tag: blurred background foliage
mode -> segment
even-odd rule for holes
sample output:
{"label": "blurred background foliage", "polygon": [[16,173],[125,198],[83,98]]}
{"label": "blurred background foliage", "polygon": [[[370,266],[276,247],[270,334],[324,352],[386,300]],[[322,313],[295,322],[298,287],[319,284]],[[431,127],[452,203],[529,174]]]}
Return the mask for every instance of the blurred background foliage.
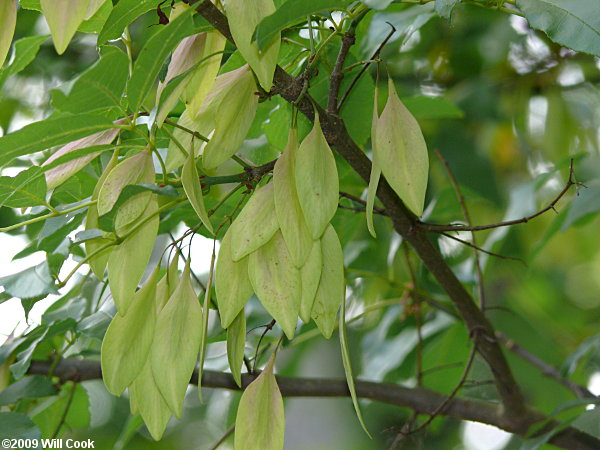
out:
{"label": "blurred background foliage", "polygon": [[[600,376],[600,242],[598,238],[600,202],[600,58],[563,48],[529,27],[524,18],[461,3],[452,12],[450,21],[435,14],[433,3],[411,6],[392,4],[383,12],[373,11],[361,22],[348,64],[368,58],[394,25],[398,31],[381,54],[403,100],[419,120],[430,150],[430,177],[424,221],[435,223],[463,222],[463,216],[447,173],[434,150],[441,152],[459,182],[474,224],[486,224],[526,216],[546,206],[567,183],[570,158],[574,158],[575,179],[584,184],[572,189],[552,210],[527,224],[477,233],[477,243],[487,250],[523,260],[519,262],[483,255],[486,314],[505,335],[584,386]],[[363,213],[340,208],[333,222],[344,246],[349,298],[348,311],[350,347],[358,378],[415,386],[418,365],[422,365],[422,381],[425,386],[448,394],[459,380],[471,346],[466,331],[455,316],[448,298],[382,217],[376,217],[377,241],[368,236]],[[100,380],[65,386],[51,397],[21,401],[17,412],[27,412],[34,424],[23,423],[30,436],[50,434],[75,388],[64,431],[68,437],[95,439],[97,448],[210,448],[232,424],[240,394],[209,389],[202,405],[191,387],[182,420],[172,421],[162,441],[153,443],[138,416],[130,417],[127,399],[111,397]],[[98,359],[101,339],[114,311],[102,284],[82,274],[77,285],[47,310],[40,325],[33,324],[24,336],[11,338],[0,350],[0,362],[5,373],[15,351],[24,371],[32,358],[43,359],[54,353]],[[289,448],[358,449],[387,447],[411,414],[409,410],[363,401],[363,414],[375,440],[371,441],[361,432],[348,399],[286,399],[286,441]],[[49,91],[76,77],[97,59],[94,34],[79,33],[65,54],[58,58],[49,40],[38,39],[39,51],[23,71],[10,77],[0,71],[0,128],[6,133],[52,113]],[[302,325],[297,338],[283,349],[277,363],[280,374],[298,376],[344,376],[337,343],[322,340],[312,325]],[[262,104],[242,152],[257,165],[273,159],[286,143],[290,109],[276,98]],[[469,443],[465,425],[455,420],[437,418],[426,432],[402,440],[401,448],[520,448],[522,438],[494,438],[480,431],[474,443]],[[573,398],[572,393],[511,352],[508,357],[529,401],[548,415]],[[352,137],[368,152],[376,68],[371,68],[354,90],[342,112]],[[445,237],[432,235],[457,274],[478,295],[472,249]],[[489,400],[496,396],[488,367],[477,358],[461,396]],[[42,237],[54,236],[51,252],[78,230],[79,222],[68,222],[48,231],[40,224],[16,231],[35,244],[29,252],[37,251]],[[20,8],[15,39],[47,35],[47,27],[39,12]],[[335,61],[338,45],[332,45],[320,64],[309,92],[324,105],[328,74]],[[106,154],[70,182],[79,199],[90,196]],[[207,368],[227,369],[223,331],[213,322]],[[135,54],[156,28],[157,15],[150,11],[131,26]],[[570,419],[582,413],[575,423],[598,436],[598,413],[581,407],[560,412],[559,418]],[[340,190],[358,196],[364,195],[364,184],[339,157]],[[182,220],[193,226],[197,220],[191,208],[179,208],[164,217],[160,231],[176,233]],[[282,45],[288,71],[298,74],[306,62],[293,45]],[[270,319],[255,300],[248,307],[248,329],[268,323]],[[4,227],[23,219],[11,209],[0,209],[0,225]],[[307,30],[286,30],[287,37],[306,44]],[[248,333],[248,355],[252,355],[261,329]],[[235,54],[226,56],[225,71],[241,64]],[[387,97],[383,75],[379,88],[380,104]],[[221,214],[228,214],[240,199],[234,196]],[[207,206],[217,202],[220,189],[214,189]],[[234,173],[236,168],[225,165],[217,174]],[[73,259],[81,256],[75,245],[70,246]],[[277,342],[277,335],[266,336],[267,342]],[[346,86],[359,67],[345,77]],[[460,239],[471,240],[470,233],[460,233]],[[342,198],[341,205],[356,206]]]}

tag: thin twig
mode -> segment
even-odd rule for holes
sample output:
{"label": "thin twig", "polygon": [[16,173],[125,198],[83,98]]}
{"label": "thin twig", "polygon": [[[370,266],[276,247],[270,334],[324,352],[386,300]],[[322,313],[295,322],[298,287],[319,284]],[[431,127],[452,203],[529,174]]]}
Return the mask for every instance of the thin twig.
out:
{"label": "thin twig", "polygon": [[571,159],[570,165],[569,178],[565,186],[560,192],[546,207],[531,215],[522,218],[486,225],[476,226],[472,226],[457,224],[436,224],[417,221],[417,226],[427,231],[435,232],[454,231],[480,231],[519,224],[526,223],[550,210],[555,210],[555,206],[562,197],[566,194],[570,187],[574,185],[579,186],[585,186],[575,180],[573,165],[573,159]]}
{"label": "thin twig", "polygon": [[338,99],[341,82],[344,77],[344,72],[343,67],[351,46],[355,43],[355,35],[353,31],[349,30],[343,35],[341,47],[333,70],[330,77],[330,83],[328,100],[327,113],[336,115],[338,112]]}
{"label": "thin twig", "polygon": [[[356,203],[361,205],[366,206],[366,201],[363,200],[351,194],[341,191],[340,190],[339,196],[345,198],[346,198]],[[381,215],[387,216],[387,214],[385,210],[381,208],[379,208],[375,206],[373,210],[374,213]]]}
{"label": "thin twig", "polygon": [[273,319],[270,323],[265,326],[265,329],[261,335],[257,344],[255,355],[253,363],[252,373],[256,373],[257,363],[257,362],[259,358],[259,350],[263,339],[269,331],[273,328],[276,323],[276,319]]}
{"label": "thin twig", "polygon": [[75,392],[78,384],[74,381],[73,384],[64,410],[56,428],[52,435],[52,439],[56,438],[65,422],[69,411],[72,404]]}
{"label": "thin twig", "polygon": [[[438,149],[434,149],[436,154],[443,164],[445,168],[459,202],[463,215],[468,226],[472,226],[471,216],[466,205],[466,202],[456,178],[447,161]],[[483,277],[483,273],[479,256],[478,250],[474,248],[474,259],[478,285],[480,306],[481,310],[485,310],[485,290]],[[478,246],[475,234],[471,231],[471,239],[474,245]]]}
{"label": "thin twig", "polygon": [[505,335],[502,332],[496,331],[496,336],[499,341],[503,342],[508,349],[528,362],[539,369],[542,373],[542,374],[559,382],[576,394],[579,398],[588,398],[598,400],[600,400],[600,396],[596,396],[585,387],[563,377],[558,369],[544,361],[535,355],[530,353]]}
{"label": "thin twig", "polygon": [[456,237],[444,232],[440,233],[440,234],[448,238],[452,239],[465,245],[475,249],[481,252],[501,259],[517,261],[527,266],[527,263],[523,259],[516,257],[512,257],[503,255],[489,251],[475,245],[474,244]]}
{"label": "thin twig", "polygon": [[361,69],[354,78],[338,104],[337,111],[340,111],[348,97],[350,93],[360,78],[366,71],[372,62],[378,60],[379,55],[387,43],[391,38],[396,31],[396,29],[391,23],[387,22],[392,29],[373,54],[370,59],[371,62],[367,62]]}
{"label": "thin twig", "polygon": [[235,423],[229,427],[225,432],[223,435],[209,450],[215,450],[223,444],[231,435],[235,430]]}

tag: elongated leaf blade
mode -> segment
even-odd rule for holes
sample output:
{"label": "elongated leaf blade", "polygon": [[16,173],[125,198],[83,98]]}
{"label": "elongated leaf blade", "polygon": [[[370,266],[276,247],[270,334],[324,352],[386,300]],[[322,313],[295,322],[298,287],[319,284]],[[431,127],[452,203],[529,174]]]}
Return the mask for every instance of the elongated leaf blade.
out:
{"label": "elongated leaf blade", "polygon": [[11,45],[16,24],[16,18],[17,14],[16,9],[16,0],[0,0],[0,67],[2,67]]}
{"label": "elongated leaf blade", "polygon": [[98,37],[98,45],[104,44],[106,41],[119,38],[122,34],[125,28],[141,15],[156,8],[163,0],[120,0],[112,10],[101,31]]}
{"label": "elongated leaf blade", "polygon": [[301,294],[300,317],[305,324],[310,321],[315,298],[322,272],[322,259],[321,244],[320,240],[313,241],[311,250],[307,259],[301,270]]}
{"label": "elongated leaf blade", "polygon": [[240,388],[242,387],[241,380],[241,370],[243,362],[246,338],[246,320],[244,311],[242,309],[227,329],[227,352],[229,367],[236,383]]}
{"label": "elongated leaf blade", "polygon": [[63,53],[83,20],[87,12],[89,4],[89,0],[40,0],[41,10],[45,17],[51,32],[55,49],[59,55]]}
{"label": "elongated leaf blade", "polygon": [[48,38],[47,34],[42,36],[35,36],[27,37],[17,40],[14,44],[14,56],[10,64],[2,69],[0,69],[0,86],[2,86],[8,77],[21,71],[31,63],[37,54],[42,43]]}
{"label": "elongated leaf blade", "polygon": [[517,5],[524,14],[531,26],[546,33],[549,38],[558,43],[574,50],[600,56],[600,14],[598,14],[598,3],[594,0],[517,0]]}
{"label": "elongated leaf blade", "polygon": [[187,160],[183,167],[181,178],[184,190],[189,201],[201,221],[210,232],[211,234],[215,234],[213,228],[208,216],[204,202],[201,185],[199,180],[199,176],[196,168],[195,159],[193,153],[189,151]]}
{"label": "elongated leaf blade", "polygon": [[307,16],[331,10],[341,9],[351,4],[353,0],[314,0],[310,1],[302,0],[288,0],[281,5],[276,11],[265,17],[257,24],[253,37],[256,41],[260,49],[264,50],[267,45],[271,42],[273,38],[277,38],[282,30],[301,21],[306,21]]}
{"label": "elongated leaf blade", "polygon": [[157,78],[165,60],[183,38],[194,32],[193,23],[191,16],[192,9],[188,10],[172,21],[149,39],[142,49],[135,63],[133,72],[129,82],[127,91],[130,110],[137,112],[145,98],[154,84]]}
{"label": "elongated leaf blade", "polygon": [[4,166],[16,158],[59,145],[63,145],[80,138],[114,127],[111,121],[99,115],[81,114],[72,116],[57,118],[51,118],[28,125],[14,132],[0,138],[0,166]]}
{"label": "elongated leaf blade", "polygon": [[6,176],[0,177],[0,206],[5,206],[13,208],[20,208],[46,204],[45,199],[47,188],[45,180],[42,174],[42,169],[39,167],[31,167],[23,171],[14,177],[10,177]]}

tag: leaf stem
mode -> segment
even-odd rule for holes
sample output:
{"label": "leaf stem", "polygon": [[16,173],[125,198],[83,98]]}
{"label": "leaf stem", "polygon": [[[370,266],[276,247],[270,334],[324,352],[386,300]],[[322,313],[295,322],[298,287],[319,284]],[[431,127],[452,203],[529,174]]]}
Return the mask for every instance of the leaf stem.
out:
{"label": "leaf stem", "polygon": [[96,203],[98,200],[92,200],[92,201],[61,211],[59,211],[53,208],[53,212],[45,215],[26,220],[26,221],[15,224],[2,228],[0,228],[0,232],[6,232],[14,230],[19,228],[25,226],[39,222],[50,218],[59,216],[67,214],[74,211],[88,207]]}

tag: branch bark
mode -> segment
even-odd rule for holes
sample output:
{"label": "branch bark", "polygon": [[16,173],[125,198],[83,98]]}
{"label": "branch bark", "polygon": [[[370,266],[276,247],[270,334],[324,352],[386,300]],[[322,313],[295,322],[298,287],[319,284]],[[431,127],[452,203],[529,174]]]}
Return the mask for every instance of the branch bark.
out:
{"label": "branch bark", "polygon": [[[527,410],[522,392],[513,375],[505,357],[495,337],[495,331],[487,319],[428,238],[424,230],[419,228],[417,218],[409,211],[383,178],[376,194],[388,212],[395,230],[412,246],[427,268],[434,276],[453,302],[460,314],[477,346],[477,350],[483,357],[491,369],[494,376],[496,388],[503,403],[506,419],[513,422],[514,426],[527,426]],[[333,114],[328,114],[323,108],[317,107],[322,129],[329,143],[368,184],[372,163],[349,135],[341,118]],[[277,65],[274,77],[274,86],[270,94],[280,94],[288,103],[296,102],[302,91],[304,81],[293,77]],[[229,40],[233,42],[226,17],[210,0],[204,0],[195,9],[201,15]],[[301,112],[311,120],[315,119],[312,99],[306,93],[296,105]],[[197,2],[188,0],[189,5]]]}
{"label": "branch bark", "polygon": [[[500,405],[489,402],[456,398],[447,401],[447,396],[424,388],[408,388],[387,383],[378,383],[356,380],[356,392],[359,397],[393,405],[410,408],[417,413],[431,415],[435,412],[442,415],[462,420],[474,421],[495,426],[509,432],[525,436],[526,432],[520,427],[515,427],[513,423],[507,419]],[[313,378],[300,378],[277,376],[277,382],[282,395],[286,397],[349,397],[350,393],[345,379]],[[79,382],[90,380],[101,379],[102,375],[100,363],[96,361],[69,359],[59,361],[54,370],[54,375],[63,382],[72,381]],[[560,431],[550,439],[551,443],[559,447],[572,450],[595,450],[600,448],[600,440],[572,427],[568,427]],[[240,390],[231,374],[208,370],[202,372],[202,387],[207,388],[219,388],[231,390]],[[28,374],[47,375],[51,369],[52,363],[48,361],[39,361],[33,360],[30,366]],[[544,416],[534,411],[528,411],[528,426],[547,420]],[[242,387],[246,388],[258,375],[242,374]],[[542,434],[557,424],[551,422],[538,433]],[[191,379],[191,384],[198,384],[198,374],[196,370]],[[436,411],[446,400],[448,404],[440,411]]]}

